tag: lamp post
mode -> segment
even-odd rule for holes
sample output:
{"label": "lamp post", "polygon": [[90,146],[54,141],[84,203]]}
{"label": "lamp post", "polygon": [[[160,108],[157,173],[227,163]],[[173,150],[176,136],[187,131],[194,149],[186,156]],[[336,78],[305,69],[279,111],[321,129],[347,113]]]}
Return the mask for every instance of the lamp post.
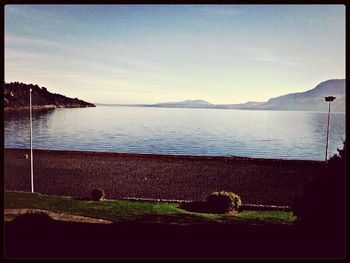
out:
{"label": "lamp post", "polygon": [[326,103],[328,100],[329,104],[328,118],[327,131],[326,148],[325,159],[326,164],[327,162],[328,145],[329,132],[330,126],[330,114],[331,102],[337,98],[333,96],[328,96],[326,97],[325,98]]}
{"label": "lamp post", "polygon": [[32,89],[30,89],[29,92],[30,98],[29,102],[30,120],[30,157],[31,175],[31,192],[34,193],[33,173],[33,157],[32,140]]}

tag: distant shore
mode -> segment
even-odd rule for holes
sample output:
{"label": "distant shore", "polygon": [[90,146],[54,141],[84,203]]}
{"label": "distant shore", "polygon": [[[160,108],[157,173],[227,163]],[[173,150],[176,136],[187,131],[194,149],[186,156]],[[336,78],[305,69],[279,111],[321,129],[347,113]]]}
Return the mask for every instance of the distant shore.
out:
{"label": "distant shore", "polygon": [[[65,195],[80,198],[88,198],[91,190],[97,187],[104,189],[107,199],[132,198],[143,198],[189,200],[204,200],[209,193],[222,190],[231,191],[241,195],[243,203],[270,205],[291,205],[295,196],[301,193],[308,182],[320,174],[323,164],[319,161],[291,160],[252,158],[235,157],[162,155],[71,151],[34,150],[34,186],[36,192],[46,194]],[[5,148],[4,153],[4,190],[30,191],[30,159],[25,158],[29,155],[29,149],[13,149]]]}

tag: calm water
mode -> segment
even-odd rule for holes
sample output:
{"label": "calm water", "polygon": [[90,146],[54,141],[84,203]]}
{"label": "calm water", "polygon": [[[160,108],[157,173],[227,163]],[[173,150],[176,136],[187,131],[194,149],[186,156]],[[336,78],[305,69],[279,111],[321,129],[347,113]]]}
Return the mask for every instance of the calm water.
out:
{"label": "calm water", "polygon": [[[327,113],[313,112],[283,111],[260,111],[236,110],[156,108],[99,106],[95,108],[63,109],[57,109],[44,112],[35,112],[33,118],[33,149],[77,150],[115,152],[199,155],[236,156],[294,159],[323,160],[325,152]],[[5,147],[22,148],[29,148],[29,118],[27,112],[21,114],[16,113],[5,114]],[[329,154],[337,153],[337,148],[342,148],[342,139],[345,139],[345,113],[332,113],[331,118],[330,143]]]}

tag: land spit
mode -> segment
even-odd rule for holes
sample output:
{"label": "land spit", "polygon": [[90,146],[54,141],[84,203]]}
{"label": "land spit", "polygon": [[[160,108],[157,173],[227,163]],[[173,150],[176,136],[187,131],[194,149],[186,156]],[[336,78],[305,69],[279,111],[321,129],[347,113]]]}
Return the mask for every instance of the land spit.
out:
{"label": "land spit", "polygon": [[[89,198],[91,191],[95,188],[100,188],[104,190],[108,199],[137,198],[172,199],[198,201],[203,200],[213,191],[232,191],[240,195],[244,204],[291,206],[295,197],[301,194],[307,183],[312,180],[321,173],[323,163],[318,161],[267,159],[253,158],[227,157],[185,156],[142,154],[112,153],[69,151],[34,150],[34,189],[36,193],[71,196],[78,198]],[[5,148],[4,153],[4,190],[30,191],[30,166],[29,149],[13,149]]]}

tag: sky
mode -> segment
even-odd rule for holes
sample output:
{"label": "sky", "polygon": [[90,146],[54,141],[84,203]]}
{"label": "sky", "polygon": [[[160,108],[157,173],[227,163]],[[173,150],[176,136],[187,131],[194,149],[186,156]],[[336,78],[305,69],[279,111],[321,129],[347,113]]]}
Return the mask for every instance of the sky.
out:
{"label": "sky", "polygon": [[305,91],[328,79],[345,78],[345,5],[339,5],[5,5],[5,82],[17,81],[46,87],[49,91],[95,103],[150,103],[180,101],[190,99],[202,99],[217,104],[242,103],[249,101],[266,101],[270,98],[290,93]]}

